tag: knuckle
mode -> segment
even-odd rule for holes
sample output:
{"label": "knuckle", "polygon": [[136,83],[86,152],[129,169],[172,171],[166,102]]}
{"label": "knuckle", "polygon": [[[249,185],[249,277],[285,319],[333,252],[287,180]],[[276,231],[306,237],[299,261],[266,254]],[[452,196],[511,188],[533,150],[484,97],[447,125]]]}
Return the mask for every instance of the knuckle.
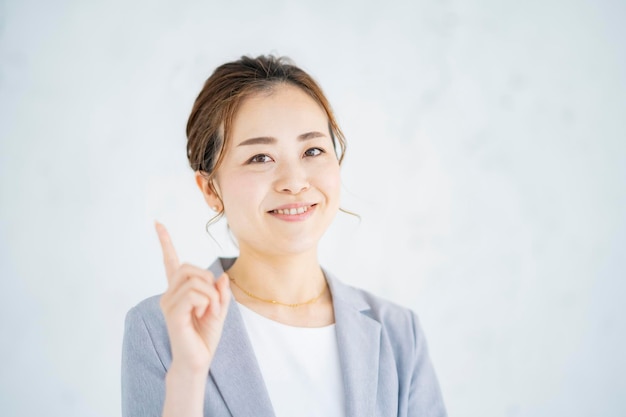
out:
{"label": "knuckle", "polygon": [[195,269],[195,266],[192,265],[186,262],[185,262],[180,265],[180,269],[183,270],[187,271]]}
{"label": "knuckle", "polygon": [[199,278],[196,276],[189,276],[184,284],[187,289],[190,290],[199,288],[200,284]]}
{"label": "knuckle", "polygon": [[188,291],[186,295],[186,298],[192,302],[195,302],[202,301],[203,297],[196,291],[190,290],[192,291]]}

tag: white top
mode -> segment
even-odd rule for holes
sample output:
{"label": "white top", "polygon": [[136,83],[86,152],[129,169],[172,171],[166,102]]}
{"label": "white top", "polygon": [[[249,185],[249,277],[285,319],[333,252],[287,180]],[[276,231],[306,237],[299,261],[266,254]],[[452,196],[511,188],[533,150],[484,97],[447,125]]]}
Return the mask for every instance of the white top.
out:
{"label": "white top", "polygon": [[320,417],[345,417],[344,391],[334,324],[318,328],[294,327],[279,323],[263,316],[238,303],[246,328],[272,403],[276,417]]}

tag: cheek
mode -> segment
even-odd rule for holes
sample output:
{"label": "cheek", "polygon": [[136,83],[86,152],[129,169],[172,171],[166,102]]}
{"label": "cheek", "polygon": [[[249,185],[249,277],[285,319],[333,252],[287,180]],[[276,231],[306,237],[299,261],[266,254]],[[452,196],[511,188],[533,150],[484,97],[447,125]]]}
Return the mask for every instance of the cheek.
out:
{"label": "cheek", "polygon": [[338,208],[339,202],[341,182],[340,171],[339,166],[332,166],[325,169],[322,176],[320,176],[320,181],[319,186],[327,196],[332,204],[336,205]]}
{"label": "cheek", "polygon": [[226,210],[233,212],[245,211],[259,201],[262,195],[262,188],[259,183],[258,176],[235,173],[228,173],[228,175],[224,175],[223,179],[221,183],[222,196]]}

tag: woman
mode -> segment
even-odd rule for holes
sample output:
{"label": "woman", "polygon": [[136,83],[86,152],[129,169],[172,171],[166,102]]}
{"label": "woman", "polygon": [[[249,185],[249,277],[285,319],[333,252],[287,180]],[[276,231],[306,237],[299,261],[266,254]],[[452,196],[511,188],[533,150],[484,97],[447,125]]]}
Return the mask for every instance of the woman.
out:
{"label": "woman", "polygon": [[445,416],[444,406],[417,317],[410,311],[346,285],[321,268],[317,256],[318,243],[339,209],[340,165],[345,149],[345,141],[323,92],[308,74],[281,58],[259,56],[228,63],[218,67],[205,84],[194,105],[187,127],[187,154],[198,185],[206,201],[217,214],[210,223],[224,215],[241,251],[237,259],[219,259],[207,270],[180,263],[165,227],[157,223],[169,287],[163,295],[149,298],[132,309],[127,315],[123,349],[122,382],[123,416],[397,416]]}

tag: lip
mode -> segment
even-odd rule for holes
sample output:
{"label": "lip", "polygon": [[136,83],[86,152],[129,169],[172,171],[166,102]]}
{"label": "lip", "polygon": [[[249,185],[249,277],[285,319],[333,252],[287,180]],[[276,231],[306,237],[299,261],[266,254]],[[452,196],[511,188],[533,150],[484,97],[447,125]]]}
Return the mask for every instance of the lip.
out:
{"label": "lip", "polygon": [[[278,219],[286,221],[294,222],[301,221],[305,220],[312,215],[316,208],[318,203],[293,203],[279,206],[267,212],[270,215]],[[305,212],[293,214],[279,213],[275,211],[279,210],[284,210],[299,209],[302,208],[306,208]]]}

